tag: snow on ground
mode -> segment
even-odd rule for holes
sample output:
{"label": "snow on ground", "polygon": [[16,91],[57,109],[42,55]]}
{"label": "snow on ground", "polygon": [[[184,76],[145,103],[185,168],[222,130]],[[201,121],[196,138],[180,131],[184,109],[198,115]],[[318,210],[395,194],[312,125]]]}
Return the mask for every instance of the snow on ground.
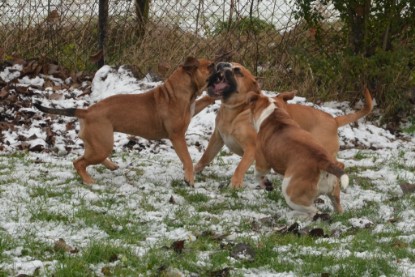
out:
{"label": "snow on ground", "polygon": [[[39,145],[45,151],[29,152],[29,162],[17,164],[12,176],[0,175],[2,179],[12,183],[8,186],[3,186],[0,192],[0,228],[16,239],[29,232],[40,241],[51,243],[63,236],[69,245],[86,246],[92,238],[104,238],[108,235],[101,230],[87,227],[80,223],[69,225],[46,223],[40,226],[31,222],[27,212],[28,206],[19,206],[19,199],[31,199],[27,187],[13,180],[23,180],[29,186],[55,186],[63,189],[62,183],[76,175],[73,169],[68,170],[72,160],[82,153],[82,141],[76,136],[80,126],[74,118],[41,116],[33,118],[30,125],[21,125],[3,132],[5,153],[16,152],[22,143],[18,135],[26,137],[31,149]],[[183,173],[181,164],[168,140],[151,141],[122,134],[115,134],[115,156],[120,169],[114,172],[90,169],[92,176],[99,182],[90,189],[77,182],[70,182],[71,191],[78,196],[65,203],[54,203],[52,199],[46,201],[46,208],[55,213],[75,213],[80,202],[86,201],[91,208],[98,209],[91,204],[99,200],[99,191],[113,188],[115,194],[128,198],[127,207],[140,221],[152,223],[148,226],[157,230],[147,237],[144,244],[136,247],[137,256],[144,255],[149,247],[164,238],[192,240],[195,235],[184,227],[173,229],[167,228],[163,221],[174,216],[170,206],[165,206],[172,194],[171,181],[182,179]],[[379,187],[375,190],[362,188],[359,184],[360,179],[353,180],[347,192],[341,195],[345,210],[362,208],[369,202],[383,203],[388,198],[402,196],[400,182],[415,183],[415,136],[397,136],[371,122],[361,119],[358,123],[342,127],[339,131],[341,149],[339,157],[348,168],[357,167],[365,168],[358,178],[368,179]],[[83,107],[116,93],[141,93],[161,83],[151,81],[150,77],[140,80],[135,79],[127,69],[122,67],[115,69],[105,65],[96,74],[92,82],[92,94],[81,97],[82,91],[72,90],[76,97],[53,100],[45,100],[43,95],[52,93],[45,90],[34,94],[33,101],[40,100],[43,104],[61,107]],[[187,141],[192,159],[195,163],[202,155],[214,126],[215,112],[220,105],[218,101],[193,118],[187,133]],[[271,212],[283,218],[289,210],[283,202],[276,212],[271,202],[261,213],[247,210],[227,211],[217,220],[223,224],[213,224],[209,221],[202,221],[206,228],[219,233],[223,231],[224,224],[233,237],[248,235],[237,233],[238,222],[246,218],[258,220],[267,217]],[[0,262],[0,268],[8,269],[13,268],[20,274],[32,274],[36,268],[53,267],[55,263],[31,260],[14,249],[7,254],[14,258],[12,265]],[[213,173],[226,179],[231,175],[240,158],[223,149],[223,155],[203,172],[208,176]],[[245,179],[245,188],[239,195],[249,204],[264,203],[263,191],[257,191],[251,168]],[[218,188],[221,183],[210,180],[196,181],[195,193],[205,194],[213,204],[224,200]],[[351,112],[354,108],[345,103],[330,102],[317,107],[335,115]],[[400,215],[402,219],[396,226],[402,230],[415,229],[415,211],[409,210]],[[247,276],[295,276],[289,272],[283,274],[270,272],[265,269],[245,270],[241,273]],[[364,228],[374,223],[364,216],[349,219],[350,225],[356,228]],[[20,67],[3,69],[0,75],[4,80],[18,79]],[[415,275],[415,263],[403,259],[399,265],[403,272],[409,276]],[[378,217],[385,222],[394,218],[394,212],[386,205],[381,206]],[[21,85],[42,85],[43,79],[39,77],[30,79],[26,77],[18,80]],[[49,125],[55,137],[55,145],[49,148],[44,127]],[[53,180],[45,184],[36,183],[37,177],[47,175]],[[60,172],[48,171],[48,162],[65,169]],[[120,205],[109,211],[113,215],[121,214],[126,207]],[[140,206],[145,201],[150,201],[155,210],[146,211]],[[41,114],[36,108],[26,107],[22,111],[34,114]],[[319,255],[316,249],[303,249],[305,255]],[[143,181],[138,184],[130,181],[139,172]],[[328,254],[348,256],[352,254],[346,251],[336,251]],[[387,225],[378,224],[376,232],[387,231]],[[304,98],[296,97],[293,101],[311,105]],[[399,160],[413,170],[400,166],[392,167]],[[179,204],[184,201],[181,196],[174,194],[175,201]],[[413,243],[415,237],[407,235],[402,239]],[[291,251],[277,246],[276,251],[285,252]],[[350,227],[332,225],[338,230]],[[322,204],[320,208],[331,209],[330,205]],[[360,253],[369,257],[374,253]],[[0,171],[7,166],[0,164]],[[147,192],[148,199],[141,194]],[[67,127],[74,124],[74,128]]]}

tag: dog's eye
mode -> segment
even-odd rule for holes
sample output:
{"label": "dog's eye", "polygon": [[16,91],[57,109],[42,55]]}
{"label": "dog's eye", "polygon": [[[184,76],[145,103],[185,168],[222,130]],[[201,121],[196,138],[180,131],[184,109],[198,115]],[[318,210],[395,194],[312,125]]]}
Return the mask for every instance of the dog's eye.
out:
{"label": "dog's eye", "polygon": [[245,77],[244,76],[240,68],[236,67],[233,69],[235,75],[237,75],[241,77]]}

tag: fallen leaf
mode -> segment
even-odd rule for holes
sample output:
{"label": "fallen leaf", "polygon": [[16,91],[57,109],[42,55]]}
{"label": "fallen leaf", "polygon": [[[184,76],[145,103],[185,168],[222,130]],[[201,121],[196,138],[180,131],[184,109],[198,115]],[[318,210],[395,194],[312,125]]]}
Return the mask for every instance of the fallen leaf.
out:
{"label": "fallen leaf", "polygon": [[300,227],[299,223],[296,222],[294,223],[287,228],[287,232],[292,233],[298,235],[300,235]]}
{"label": "fallen leaf", "polygon": [[44,150],[44,146],[39,144],[37,145],[36,145],[32,147],[29,148],[30,151],[35,152],[42,152]]}
{"label": "fallen leaf", "polygon": [[92,92],[92,86],[90,85],[82,89],[83,93],[82,93],[77,97],[81,97],[86,95],[90,95]]}
{"label": "fallen leaf", "polygon": [[331,220],[331,216],[327,213],[318,213],[313,217],[313,221],[317,221],[318,220],[330,222]]}
{"label": "fallen leaf", "polygon": [[408,247],[408,243],[402,241],[397,239],[396,239],[392,241],[392,247],[397,248],[406,248]]}
{"label": "fallen leaf", "polygon": [[108,266],[104,266],[103,268],[102,266],[101,273],[105,276],[110,276],[112,275],[111,270],[112,269]]}
{"label": "fallen leaf", "polygon": [[46,138],[45,140],[48,145],[55,145],[55,136],[50,127],[46,127],[45,130],[46,134]]}
{"label": "fallen leaf", "polygon": [[17,137],[17,140],[20,141],[27,141],[27,137],[26,137],[23,135],[19,134]]}
{"label": "fallen leaf", "polygon": [[321,228],[315,228],[309,231],[309,235],[313,237],[326,237],[325,233],[324,235],[324,230]]}
{"label": "fallen leaf", "polygon": [[76,129],[75,128],[75,122],[68,122],[66,125],[66,129],[67,131],[72,130]]}
{"label": "fallen leaf", "polygon": [[322,198],[318,198],[316,199],[315,199],[314,203],[317,204],[324,204],[325,202]]}
{"label": "fallen leaf", "polygon": [[59,93],[54,93],[50,94],[48,98],[51,100],[60,100],[64,98],[63,94]]}
{"label": "fallen leaf", "polygon": [[0,91],[0,99],[5,99],[9,94],[9,88],[10,87],[7,86],[3,87]]}
{"label": "fallen leaf", "polygon": [[254,261],[256,255],[255,251],[250,245],[243,243],[239,243],[235,245],[231,251],[230,256],[234,258],[239,260]]}
{"label": "fallen leaf", "polygon": [[264,183],[265,187],[265,190],[268,191],[272,191],[274,190],[272,182],[268,179],[266,179]]}
{"label": "fallen leaf", "polygon": [[61,67],[59,65],[55,64],[48,64],[47,68],[44,69],[47,70],[47,73],[44,73],[50,75],[55,76],[61,73]]}
{"label": "fallen leaf", "polygon": [[231,268],[227,267],[225,268],[211,272],[210,273],[209,275],[212,277],[226,277],[230,276],[230,269]]}
{"label": "fallen leaf", "polygon": [[176,202],[173,196],[171,196],[169,200],[169,203],[174,204],[176,204]]}
{"label": "fallen leaf", "polygon": [[14,89],[17,93],[22,94],[28,94],[29,92],[29,87],[27,86],[15,86]]}
{"label": "fallen leaf", "polygon": [[64,239],[60,238],[54,243],[54,250],[56,251],[60,251],[72,253],[76,253],[79,251],[71,246],[70,246],[66,243]]}
{"label": "fallen leaf", "polygon": [[181,254],[184,248],[184,242],[186,241],[182,240],[178,240],[180,241],[174,241],[171,246],[171,250],[172,249],[177,253]]}
{"label": "fallen leaf", "polygon": [[400,184],[400,186],[404,194],[407,194],[415,192],[415,184],[403,183],[405,184]]}
{"label": "fallen leaf", "polygon": [[119,258],[117,254],[112,254],[109,259],[109,262],[114,262],[119,260]]}
{"label": "fallen leaf", "polygon": [[30,144],[29,144],[26,142],[22,142],[18,147],[19,150],[28,150],[30,148]]}
{"label": "fallen leaf", "polygon": [[93,63],[97,63],[101,60],[103,59],[104,55],[103,50],[99,50],[98,52],[90,56],[90,61]]}

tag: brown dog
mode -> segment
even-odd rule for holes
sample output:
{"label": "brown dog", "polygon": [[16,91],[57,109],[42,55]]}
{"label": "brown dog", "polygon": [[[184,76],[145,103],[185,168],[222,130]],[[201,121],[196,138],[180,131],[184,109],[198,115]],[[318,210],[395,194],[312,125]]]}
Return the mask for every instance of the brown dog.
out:
{"label": "brown dog", "polygon": [[163,84],[145,93],[139,94],[128,94],[111,96],[93,105],[87,109],[56,109],[44,107],[37,103],[33,105],[43,112],[76,117],[80,119],[80,129],[79,136],[83,140],[85,149],[83,156],[74,161],[74,166],[85,184],[91,184],[95,182],[88,174],[86,170],[87,166],[101,163],[109,169],[113,170],[119,167],[108,158],[113,150],[113,132],[120,132],[143,137],[152,140],[166,138],[170,139],[177,154],[184,166],[184,179],[193,187],[194,179],[192,162],[185,140],[185,133],[192,117],[215,100],[207,96],[195,102],[196,97],[206,86],[206,81],[213,68],[213,64],[208,60],[188,57],[183,64],[178,67]]}
{"label": "brown dog", "polygon": [[[347,124],[354,122],[368,114],[372,111],[373,107],[372,99],[369,90],[365,87],[365,105],[363,109],[350,114],[335,117],[325,112],[312,107],[298,104],[287,104],[287,101],[293,99],[295,95],[295,92],[287,92],[281,93],[273,98],[276,100],[281,100],[283,101],[278,101],[284,108],[292,119],[299,124],[301,128],[311,133],[314,138],[328,151],[332,158],[336,159],[339,148],[338,128]],[[336,211],[340,213],[343,211],[340,200],[340,187],[337,179],[332,178],[332,181],[336,183],[332,185],[332,190],[326,193],[329,197]]]}
{"label": "brown dog", "polygon": [[[195,166],[195,173],[200,172],[211,162],[225,144],[233,153],[243,156],[232,177],[231,182],[232,187],[237,188],[242,186],[244,175],[254,160],[256,133],[253,127],[250,116],[249,107],[246,101],[246,96],[249,91],[254,91],[260,95],[260,88],[256,81],[254,76],[245,68],[241,65],[236,63],[218,63],[214,71],[208,80],[208,93],[213,97],[220,98],[222,103],[217,115],[214,131],[209,141],[207,148],[201,158]],[[326,149],[332,157],[336,156],[339,149],[338,135],[337,132],[339,127],[355,121],[371,112],[372,108],[372,103],[370,92],[366,89],[365,94],[366,104],[362,110],[346,115],[340,116],[335,118],[329,114],[307,106],[294,104],[287,104],[286,108],[291,117],[293,117],[302,128],[310,132]],[[339,186],[335,186],[333,192],[329,195],[337,212],[342,212],[340,201],[340,190]],[[279,97],[286,101],[295,96],[291,93],[282,93]]]}
{"label": "brown dog", "polygon": [[215,129],[210,139],[206,150],[194,168],[195,173],[201,172],[213,159],[225,144],[230,151],[243,157],[242,158],[235,171],[231,179],[231,184],[233,188],[240,188],[243,184],[243,178],[245,173],[254,161],[256,132],[252,126],[250,118],[249,108],[246,102],[246,93],[250,91],[256,91],[259,95],[260,91],[258,83],[249,71],[244,67],[237,63],[218,63],[214,71],[208,80],[208,94],[213,97],[220,98],[222,103],[217,113],[215,121]]}
{"label": "brown dog", "polygon": [[256,141],[255,166],[257,177],[262,184],[266,174],[272,169],[276,172],[284,175],[282,186],[282,191],[287,203],[293,210],[306,215],[312,218],[316,215],[318,211],[314,204],[315,199],[321,194],[325,194],[333,191],[333,174],[341,180],[341,187],[345,189],[348,185],[348,177],[339,164],[310,133],[301,128],[298,123],[291,118],[285,109],[285,102],[281,99],[274,99],[252,92],[247,97],[250,108],[253,123],[255,128],[258,133]]}
{"label": "brown dog", "polygon": [[364,94],[366,104],[363,109],[353,113],[335,117],[325,112],[312,107],[299,104],[287,104],[286,102],[294,98],[296,93],[294,92],[284,92],[277,95],[274,99],[282,99],[284,102],[280,102],[291,117],[305,130],[311,133],[325,148],[335,159],[339,149],[338,128],[348,124],[354,122],[368,114],[372,111],[373,107],[372,99],[369,91],[366,87]]}

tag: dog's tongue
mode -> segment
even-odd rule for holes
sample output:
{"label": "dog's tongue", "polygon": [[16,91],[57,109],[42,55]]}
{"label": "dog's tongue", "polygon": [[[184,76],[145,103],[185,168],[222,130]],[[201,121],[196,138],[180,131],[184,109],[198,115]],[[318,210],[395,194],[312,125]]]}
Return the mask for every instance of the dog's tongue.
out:
{"label": "dog's tongue", "polygon": [[227,83],[223,82],[218,82],[220,83],[215,83],[214,85],[214,89],[215,91],[219,91],[223,90],[227,87]]}

